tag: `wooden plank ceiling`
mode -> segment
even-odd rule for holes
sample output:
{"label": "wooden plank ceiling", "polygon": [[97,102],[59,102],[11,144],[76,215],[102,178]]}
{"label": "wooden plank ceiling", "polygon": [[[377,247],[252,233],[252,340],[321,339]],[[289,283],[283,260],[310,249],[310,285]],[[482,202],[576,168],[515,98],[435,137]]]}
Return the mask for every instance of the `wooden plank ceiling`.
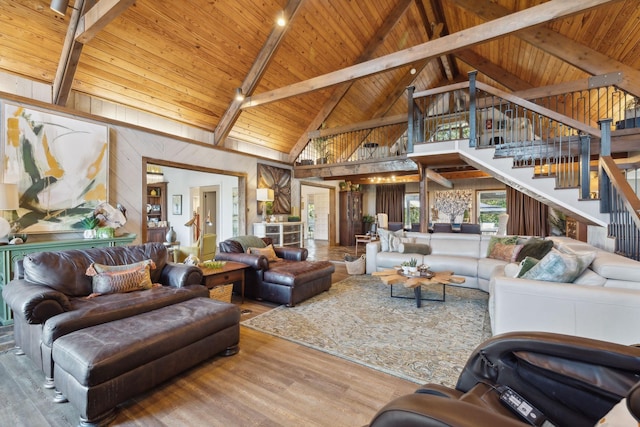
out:
{"label": "wooden plank ceiling", "polygon": [[[428,42],[437,38],[459,33],[496,18],[547,3],[553,4],[582,3],[571,0],[348,0],[151,0],[100,0],[96,6],[113,7],[105,26],[83,43],[75,63],[61,65],[64,44],[74,11],[84,3],[86,12],[96,0],[72,0],[64,18],[49,9],[49,0],[0,0],[0,70],[53,85],[58,67],[66,68],[71,90],[216,132],[216,145],[225,146],[230,139],[244,141],[282,154],[292,162],[307,142],[307,133],[325,123],[330,128],[407,112],[406,85],[414,84],[419,91],[466,78],[469,71],[478,69],[478,79],[511,92],[577,80],[608,71],[624,70],[628,90],[639,91],[640,47],[640,3],[636,0],[606,2],[582,12],[514,33],[392,68],[381,66],[380,71],[352,81],[345,72],[341,83],[248,108],[232,98],[237,87],[254,97]],[[275,20],[282,11],[290,18],[285,28],[277,27]],[[570,49],[577,54],[558,55]]]}

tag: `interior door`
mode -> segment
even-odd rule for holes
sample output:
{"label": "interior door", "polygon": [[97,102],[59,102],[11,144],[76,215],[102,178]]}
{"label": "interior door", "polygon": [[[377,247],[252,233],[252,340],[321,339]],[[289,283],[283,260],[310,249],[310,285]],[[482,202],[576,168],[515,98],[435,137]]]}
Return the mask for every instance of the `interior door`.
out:
{"label": "interior door", "polygon": [[202,211],[201,216],[203,219],[203,234],[217,234],[216,220],[217,216],[217,191],[204,191],[203,196]]}

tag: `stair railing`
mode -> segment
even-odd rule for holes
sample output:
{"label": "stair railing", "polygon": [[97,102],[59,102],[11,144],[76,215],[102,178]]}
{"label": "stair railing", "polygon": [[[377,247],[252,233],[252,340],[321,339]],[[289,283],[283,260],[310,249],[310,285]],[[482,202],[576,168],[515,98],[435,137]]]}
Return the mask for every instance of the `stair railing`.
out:
{"label": "stair railing", "polygon": [[615,238],[615,252],[629,258],[640,260],[640,200],[627,180],[611,156],[611,119],[607,119],[600,122],[602,133],[599,163],[599,187],[601,212],[610,214],[610,223],[608,227],[609,236]]}

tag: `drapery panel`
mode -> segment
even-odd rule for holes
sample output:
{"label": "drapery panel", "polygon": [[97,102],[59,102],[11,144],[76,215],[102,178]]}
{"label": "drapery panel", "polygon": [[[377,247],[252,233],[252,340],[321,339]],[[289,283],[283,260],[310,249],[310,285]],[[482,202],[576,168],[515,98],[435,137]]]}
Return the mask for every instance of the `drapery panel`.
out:
{"label": "drapery panel", "polygon": [[385,184],[376,186],[376,213],[387,213],[389,222],[404,222],[403,218],[405,189],[405,184]]}
{"label": "drapery panel", "polygon": [[511,187],[507,186],[506,191],[506,196],[507,214],[509,214],[509,221],[507,227],[507,235],[534,236],[541,236],[543,237],[548,235],[548,206],[517,190]]}

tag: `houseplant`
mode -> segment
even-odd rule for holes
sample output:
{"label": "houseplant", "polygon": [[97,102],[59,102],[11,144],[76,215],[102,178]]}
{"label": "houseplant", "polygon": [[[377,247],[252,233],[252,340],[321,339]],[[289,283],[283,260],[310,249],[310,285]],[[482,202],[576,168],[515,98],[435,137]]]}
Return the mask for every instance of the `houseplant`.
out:
{"label": "houseplant", "polygon": [[375,217],[371,215],[367,214],[364,214],[362,218],[363,225],[364,231],[365,233],[369,232],[373,232],[376,231],[372,229],[372,224],[376,223],[375,222]]}

